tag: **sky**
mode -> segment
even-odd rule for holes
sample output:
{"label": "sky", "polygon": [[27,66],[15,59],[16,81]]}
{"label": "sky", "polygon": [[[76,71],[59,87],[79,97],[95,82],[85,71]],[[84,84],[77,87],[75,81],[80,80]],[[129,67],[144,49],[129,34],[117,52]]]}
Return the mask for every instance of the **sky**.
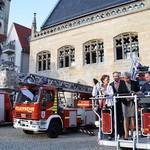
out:
{"label": "sky", "polygon": [[31,28],[32,23],[33,19],[33,13],[36,12],[37,14],[37,29],[40,30],[40,28],[44,22],[45,20],[48,16],[55,6],[57,4],[58,0],[11,0],[10,12],[9,21],[9,29],[11,25],[14,22],[25,26]]}

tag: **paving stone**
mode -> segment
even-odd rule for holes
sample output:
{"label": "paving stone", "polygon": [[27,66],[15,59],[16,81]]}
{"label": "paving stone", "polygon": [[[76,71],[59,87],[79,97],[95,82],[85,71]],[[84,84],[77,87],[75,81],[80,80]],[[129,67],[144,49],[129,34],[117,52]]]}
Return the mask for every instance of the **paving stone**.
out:
{"label": "paving stone", "polygon": [[109,150],[115,150],[115,148],[102,147],[97,144],[97,138],[96,136],[92,136],[86,135],[79,133],[68,133],[61,135],[56,139],[52,139],[48,138],[46,134],[42,133],[38,133],[31,135],[27,135],[22,132],[22,130],[18,130],[13,128],[9,126],[10,127],[0,127],[0,150]]}

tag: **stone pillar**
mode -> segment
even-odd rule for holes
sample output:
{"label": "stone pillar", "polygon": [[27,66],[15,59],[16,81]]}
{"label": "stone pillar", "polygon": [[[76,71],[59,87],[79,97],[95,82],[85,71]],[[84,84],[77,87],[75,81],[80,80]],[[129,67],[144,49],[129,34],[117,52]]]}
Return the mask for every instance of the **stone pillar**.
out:
{"label": "stone pillar", "polygon": [[33,37],[37,30],[36,15],[36,13],[34,13],[34,16],[31,29],[32,31],[31,36]]}

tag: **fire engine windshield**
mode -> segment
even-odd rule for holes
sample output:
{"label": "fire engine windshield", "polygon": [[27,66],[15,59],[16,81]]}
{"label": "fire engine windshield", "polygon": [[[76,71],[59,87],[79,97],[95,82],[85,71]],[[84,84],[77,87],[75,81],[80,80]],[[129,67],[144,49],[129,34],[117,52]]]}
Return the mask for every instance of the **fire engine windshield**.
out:
{"label": "fire engine windshield", "polygon": [[16,104],[17,103],[25,103],[25,102],[29,103],[33,103],[37,102],[39,96],[38,95],[38,91],[33,91],[29,89],[21,89],[17,96]]}

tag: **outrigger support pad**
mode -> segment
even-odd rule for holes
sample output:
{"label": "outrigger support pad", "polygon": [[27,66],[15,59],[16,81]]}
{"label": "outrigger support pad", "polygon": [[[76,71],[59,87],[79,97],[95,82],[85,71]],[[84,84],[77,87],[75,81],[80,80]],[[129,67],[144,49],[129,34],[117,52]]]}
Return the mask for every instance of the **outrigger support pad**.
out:
{"label": "outrigger support pad", "polygon": [[87,134],[91,136],[95,136],[95,132],[90,129],[85,129],[87,128],[83,127],[79,129],[79,132],[85,134]]}

